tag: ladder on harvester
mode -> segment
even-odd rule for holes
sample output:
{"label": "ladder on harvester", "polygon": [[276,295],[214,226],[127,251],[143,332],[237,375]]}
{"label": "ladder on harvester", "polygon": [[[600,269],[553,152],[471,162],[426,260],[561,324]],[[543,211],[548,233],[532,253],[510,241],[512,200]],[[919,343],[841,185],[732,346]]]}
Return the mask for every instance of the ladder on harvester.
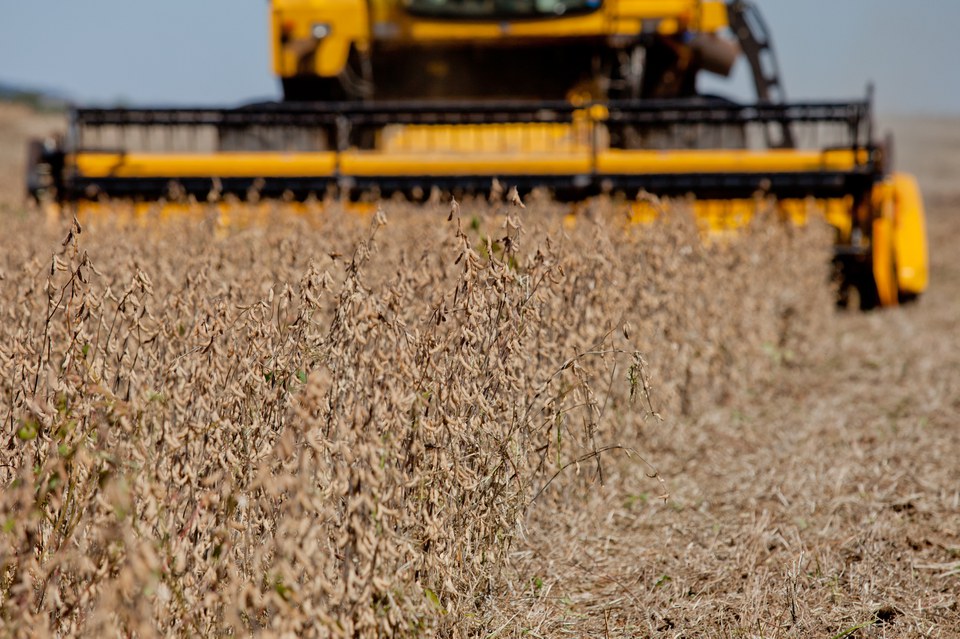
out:
{"label": "ladder on harvester", "polygon": [[[737,38],[746,58],[751,66],[758,101],[762,103],[783,104],[786,100],[785,92],[781,81],[779,67],[766,24],[753,3],[742,0],[737,0],[728,4],[728,24]],[[767,130],[767,143],[774,148],[790,148],[795,146],[792,131],[788,122],[784,121]]]}

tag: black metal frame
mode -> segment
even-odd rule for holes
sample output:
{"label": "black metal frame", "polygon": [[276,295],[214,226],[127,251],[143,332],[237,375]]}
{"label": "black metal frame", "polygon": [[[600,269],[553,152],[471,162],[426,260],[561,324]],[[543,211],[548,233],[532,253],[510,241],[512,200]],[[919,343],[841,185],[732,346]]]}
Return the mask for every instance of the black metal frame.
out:
{"label": "black metal frame", "polygon": [[611,126],[628,125],[653,128],[680,125],[717,125],[839,123],[848,131],[844,149],[867,150],[868,162],[847,172],[825,171],[786,173],[758,173],[614,175],[603,174],[547,175],[510,174],[434,176],[417,174],[413,166],[410,175],[362,177],[340,175],[269,178],[254,176],[239,178],[186,178],[175,176],[156,178],[86,178],[66,166],[53,176],[58,198],[63,202],[104,196],[148,200],[169,197],[171,193],[205,199],[211,191],[245,197],[254,189],[261,197],[291,196],[299,200],[334,192],[347,197],[359,197],[365,192],[428,192],[434,187],[455,192],[488,190],[494,178],[524,191],[540,186],[552,189],[558,198],[575,199],[610,191],[636,192],[641,189],[660,195],[696,194],[699,198],[728,199],[748,197],[760,190],[781,197],[838,197],[851,194],[860,199],[883,174],[882,156],[871,144],[871,99],[849,102],[811,102],[779,105],[765,103],[744,105],[699,97],[693,100],[649,101],[632,100],[582,105],[559,102],[405,102],[266,103],[231,109],[208,108],[128,109],[75,108],[70,111],[70,134],[63,147],[41,159],[51,167],[62,166],[66,154],[125,150],[88,148],[83,144],[83,131],[100,127],[300,127],[327,131],[336,149],[343,150],[357,145],[358,133],[390,124],[444,124],[569,123],[586,112],[589,122]]}
{"label": "black metal frame", "polygon": [[244,198],[254,192],[260,197],[277,198],[287,196],[299,201],[333,192],[355,199],[367,193],[428,194],[433,187],[452,193],[487,192],[495,180],[515,186],[522,195],[540,186],[550,189],[558,200],[570,201],[610,192],[635,193],[642,190],[662,196],[684,196],[693,192],[699,199],[741,199],[764,193],[783,198],[835,198],[868,191],[876,179],[872,171],[864,170],[850,173],[837,171],[757,174],[753,173],[691,173],[632,175],[537,175],[495,174],[487,175],[338,177],[227,178],[92,178],[76,177],[63,187],[62,200],[69,201],[106,197],[145,200],[192,196],[202,201],[212,192]]}
{"label": "black metal frame", "polygon": [[577,105],[562,101],[530,102],[478,102],[444,101],[277,103],[267,103],[234,108],[75,108],[70,110],[70,121],[75,126],[178,126],[201,125],[328,126],[343,121],[358,125],[421,124],[567,123],[573,121],[575,114],[596,107],[605,108],[608,121],[650,124],[731,124],[794,122],[841,122],[857,128],[866,124],[871,116],[871,101],[742,104],[706,98],[688,100],[620,100],[601,103]]}

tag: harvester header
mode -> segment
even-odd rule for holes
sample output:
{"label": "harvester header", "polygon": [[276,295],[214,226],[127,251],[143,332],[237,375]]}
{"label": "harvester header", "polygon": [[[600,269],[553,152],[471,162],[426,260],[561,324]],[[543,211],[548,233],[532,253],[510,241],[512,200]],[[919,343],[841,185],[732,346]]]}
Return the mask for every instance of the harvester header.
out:
{"label": "harvester header", "polygon": [[[610,191],[644,191],[668,197],[694,193],[705,199],[750,199],[759,189],[781,198],[834,198],[869,189],[883,176],[883,152],[869,143],[870,102],[745,105],[678,101],[617,101],[572,105],[567,102],[454,102],[265,104],[241,109],[72,109],[69,114],[71,136],[63,151],[45,156],[48,163],[69,166],[69,171],[55,172],[47,188],[66,201],[124,198],[158,199],[180,194],[203,200],[213,193],[243,197],[255,188],[260,196],[300,199],[331,194],[356,197],[372,190],[412,193],[437,188],[453,191],[485,191],[494,179],[526,189],[549,187],[561,200],[580,199]],[[832,137],[829,148],[763,149],[769,127],[789,126],[797,137]],[[609,128],[630,126],[648,135],[651,147],[626,150],[609,146]],[[262,148],[232,149],[239,141],[260,141]],[[372,148],[363,148],[372,136],[381,140]],[[691,127],[697,129],[696,140],[689,140]]]}

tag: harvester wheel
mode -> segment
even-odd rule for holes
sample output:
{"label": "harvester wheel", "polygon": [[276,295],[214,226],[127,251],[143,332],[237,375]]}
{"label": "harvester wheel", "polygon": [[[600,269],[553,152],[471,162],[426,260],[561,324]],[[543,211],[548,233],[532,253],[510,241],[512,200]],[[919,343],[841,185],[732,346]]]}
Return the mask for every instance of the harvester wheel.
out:
{"label": "harvester wheel", "polygon": [[895,173],[891,178],[875,186],[872,206],[876,213],[872,223],[872,232],[870,258],[857,283],[861,298],[861,308],[868,309],[878,306],[894,306],[915,300],[927,287],[928,265],[925,220],[923,205],[916,182],[912,177]]}
{"label": "harvester wheel", "polygon": [[861,261],[853,261],[839,262],[837,277],[839,288],[837,292],[837,306],[845,309],[850,307],[853,301],[861,311],[870,311],[882,306],[876,277],[873,272],[873,266],[871,260]]}
{"label": "harvester wheel", "polygon": [[897,279],[896,257],[894,243],[894,221],[890,215],[885,214],[876,218],[873,223],[873,235],[871,245],[871,261],[873,281],[878,305],[885,307],[899,305],[899,289]]}
{"label": "harvester wheel", "polygon": [[895,228],[895,207],[892,188],[888,182],[882,182],[875,186],[871,198],[870,207],[873,219],[870,228],[870,248],[865,260],[860,260],[847,264],[846,281],[857,289],[860,309],[866,311],[879,307],[896,306],[899,300],[894,240]]}
{"label": "harvester wheel", "polygon": [[893,194],[895,206],[894,253],[897,270],[897,280],[899,291],[899,299],[901,303],[913,301],[925,290],[928,284],[928,253],[925,223],[925,214],[921,195],[916,181],[912,176],[897,173],[892,176]]}

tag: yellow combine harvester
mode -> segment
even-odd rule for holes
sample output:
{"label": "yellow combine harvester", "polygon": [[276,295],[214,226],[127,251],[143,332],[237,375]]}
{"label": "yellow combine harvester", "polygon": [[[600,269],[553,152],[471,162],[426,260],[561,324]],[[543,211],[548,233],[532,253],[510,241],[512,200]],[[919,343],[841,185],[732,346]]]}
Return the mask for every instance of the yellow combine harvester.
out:
{"label": "yellow combine harvester", "polygon": [[[68,204],[114,197],[137,201],[261,197],[303,198],[397,192],[420,198],[434,187],[454,192],[487,190],[495,180],[523,190],[547,186],[558,198],[577,200],[604,193],[695,196],[697,213],[713,228],[737,227],[752,215],[756,193],[776,196],[785,213],[803,219],[812,213],[823,215],[836,229],[836,261],[845,289],[857,288],[862,306],[892,305],[920,294],[927,286],[927,258],[922,203],[913,178],[890,172],[886,146],[874,143],[870,100],[836,103],[786,103],[765,25],[750,3],[705,0],[272,0],[273,67],[283,86],[284,101],[229,109],[72,109],[66,138],[32,144],[28,188],[33,196]],[[727,75],[740,55],[750,63],[758,102],[742,104],[696,92],[699,72]]]}

